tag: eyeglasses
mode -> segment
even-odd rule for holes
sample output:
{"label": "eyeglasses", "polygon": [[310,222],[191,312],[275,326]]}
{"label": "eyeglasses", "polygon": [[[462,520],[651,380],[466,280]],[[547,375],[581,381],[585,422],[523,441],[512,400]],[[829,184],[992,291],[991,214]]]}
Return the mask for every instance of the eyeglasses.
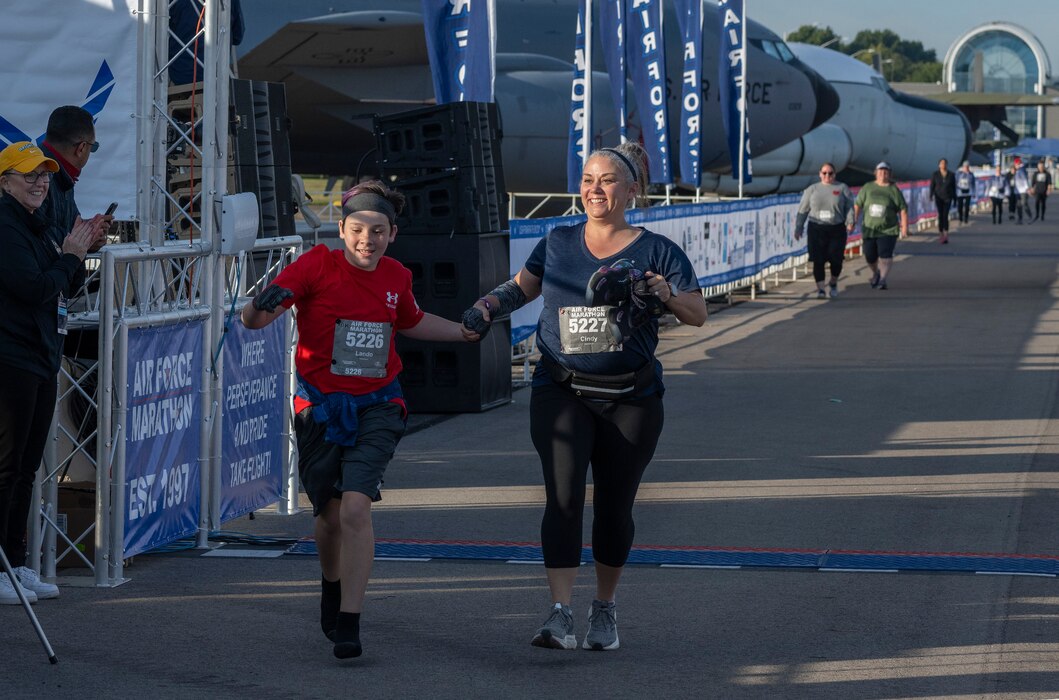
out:
{"label": "eyeglasses", "polygon": [[18,174],[23,178],[27,184],[34,184],[43,177],[47,177],[50,173],[47,171],[36,171],[28,173],[23,173],[13,170],[5,172],[6,175]]}
{"label": "eyeglasses", "polygon": [[820,175],[825,176],[831,176],[835,175],[835,171],[820,171]]}
{"label": "eyeglasses", "polygon": [[81,141],[80,143],[90,144],[90,152],[94,153],[98,151],[100,145],[98,141],[89,142],[87,141]]}

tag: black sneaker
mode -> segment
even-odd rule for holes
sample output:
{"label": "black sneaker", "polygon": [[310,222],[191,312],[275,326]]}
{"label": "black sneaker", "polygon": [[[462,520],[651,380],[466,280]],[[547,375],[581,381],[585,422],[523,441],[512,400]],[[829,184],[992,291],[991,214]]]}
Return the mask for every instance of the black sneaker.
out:
{"label": "black sneaker", "polygon": [[882,290],[887,290],[888,288],[887,284],[885,280],[880,280],[880,281],[877,286],[877,289]]}
{"label": "black sneaker", "polygon": [[878,287],[880,283],[880,274],[877,270],[873,275],[870,281],[870,288],[874,289]]}
{"label": "black sneaker", "polygon": [[818,289],[816,297],[819,300],[823,300],[827,298],[827,293],[822,289]]}

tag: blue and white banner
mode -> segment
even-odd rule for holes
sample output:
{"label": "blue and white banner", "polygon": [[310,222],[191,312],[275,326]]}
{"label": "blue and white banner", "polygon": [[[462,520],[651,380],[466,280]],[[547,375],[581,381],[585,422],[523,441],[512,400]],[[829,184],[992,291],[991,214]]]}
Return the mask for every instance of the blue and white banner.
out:
{"label": "blue and white banner", "polygon": [[631,0],[631,10],[627,19],[629,42],[627,48],[628,67],[639,112],[643,142],[648,155],[650,174],[649,178],[652,183],[671,184],[673,180],[670,164],[667,109],[667,91],[664,42],[661,18],[662,0]]}
{"label": "blue and white banner", "polygon": [[[585,139],[586,80],[591,79],[591,73],[586,63],[586,34],[585,30],[586,0],[578,0],[578,9],[575,36],[574,68],[571,92],[571,108],[568,132],[568,151],[567,170],[568,192],[573,193],[579,192],[584,160],[590,146]],[[588,132],[591,133],[591,125],[588,125]]]}
{"label": "blue and white banner", "polygon": [[463,101],[494,102],[495,62],[495,0],[422,0],[424,28],[437,104]]}
{"label": "blue and white banner", "polygon": [[83,107],[95,117],[95,136],[101,147],[91,157],[77,185],[77,205],[86,217],[103,211],[111,201],[118,201],[117,217],[122,220],[135,218],[137,184],[133,168],[137,152],[138,33],[140,20],[140,0],[52,0],[48,2],[4,2],[0,34],[0,82],[7,97],[0,106],[0,149],[20,140],[43,142],[49,115],[56,106],[74,105]]}
{"label": "blue and white banner", "polygon": [[602,50],[607,68],[612,97],[618,122],[620,135],[623,141],[627,138],[626,87],[627,76],[626,63],[626,43],[625,0],[599,0],[599,30]]}
{"label": "blue and white banner", "polygon": [[287,449],[284,433],[286,409],[284,366],[284,323],[273,323],[262,330],[250,331],[236,320],[225,335],[224,360],[224,401],[221,474],[220,521],[224,522],[280,500],[283,484],[283,450]]}
{"label": "blue and white banner", "polygon": [[702,50],[703,44],[702,17],[702,0],[676,0],[676,10],[682,36],[684,49],[684,64],[681,83],[682,85],[680,143],[680,174],[682,182],[697,187],[701,184],[701,172],[700,165],[701,143]]}
{"label": "blue and white banner", "polygon": [[744,23],[745,25],[744,0],[719,0],[720,39],[718,61],[718,80],[722,119],[727,136],[733,176],[738,182],[740,166],[740,124],[744,124],[743,171],[743,184],[752,182],[749,137],[749,122],[743,92],[743,71],[746,59]]}
{"label": "blue and white banner", "polygon": [[203,371],[202,349],[204,320],[191,323],[130,330],[128,336],[127,402],[128,406],[125,452],[126,495],[124,537],[124,556],[132,556],[197,532],[201,506],[199,467],[201,432],[199,397]]}

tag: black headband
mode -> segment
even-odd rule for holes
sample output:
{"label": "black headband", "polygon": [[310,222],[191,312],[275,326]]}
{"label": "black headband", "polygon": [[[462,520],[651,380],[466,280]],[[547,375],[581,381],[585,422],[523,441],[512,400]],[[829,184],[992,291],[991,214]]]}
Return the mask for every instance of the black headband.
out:
{"label": "black headband", "polygon": [[632,177],[633,182],[638,182],[636,171],[631,161],[619,151],[611,148],[602,148],[601,151],[613,154],[619,158],[627,167]]}
{"label": "black headband", "polygon": [[375,212],[384,214],[392,225],[396,220],[396,211],[392,203],[384,197],[372,192],[362,192],[353,195],[343,201],[342,208],[343,218],[353,213],[367,211]]}

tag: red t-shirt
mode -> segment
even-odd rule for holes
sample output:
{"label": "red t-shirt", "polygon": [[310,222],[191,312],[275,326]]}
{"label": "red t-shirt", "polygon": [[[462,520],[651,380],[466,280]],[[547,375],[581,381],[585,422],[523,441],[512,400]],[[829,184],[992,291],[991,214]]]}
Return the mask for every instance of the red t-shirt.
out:
{"label": "red t-shirt", "polygon": [[[382,388],[395,379],[403,367],[394,345],[395,331],[415,327],[424,316],[412,293],[412,273],[394,258],[383,257],[374,271],[364,271],[352,265],[345,259],[343,250],[329,250],[325,245],[317,245],[284,269],[273,282],[294,292],[294,297],[283,304],[287,307],[296,306],[298,338],[295,360],[296,369],[304,379],[323,393],[343,392],[355,395],[367,394]],[[341,321],[382,322],[391,324],[385,377],[342,376],[331,372],[336,323]]]}

